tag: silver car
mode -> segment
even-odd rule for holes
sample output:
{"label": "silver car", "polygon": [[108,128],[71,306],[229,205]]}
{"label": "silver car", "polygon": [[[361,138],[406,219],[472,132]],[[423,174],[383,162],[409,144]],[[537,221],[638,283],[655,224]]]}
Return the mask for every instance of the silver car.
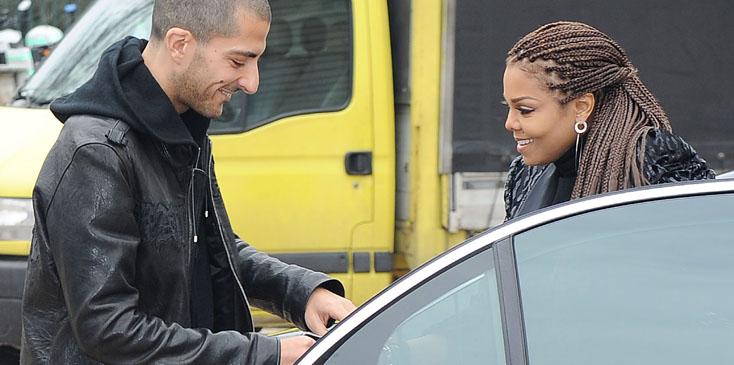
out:
{"label": "silver car", "polygon": [[300,360],[300,364],[609,364],[721,364],[734,362],[734,213],[734,179],[640,188],[584,199],[537,212],[478,235],[402,278],[363,306],[329,332]]}

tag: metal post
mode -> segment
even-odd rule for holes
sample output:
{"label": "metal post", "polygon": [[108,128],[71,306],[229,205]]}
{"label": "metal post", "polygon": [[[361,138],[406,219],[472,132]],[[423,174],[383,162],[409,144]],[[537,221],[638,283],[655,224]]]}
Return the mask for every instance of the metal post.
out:
{"label": "metal post", "polygon": [[17,6],[17,21],[18,29],[22,34],[23,38],[27,32],[30,28],[31,18],[31,12],[32,4],[31,0],[21,0]]}

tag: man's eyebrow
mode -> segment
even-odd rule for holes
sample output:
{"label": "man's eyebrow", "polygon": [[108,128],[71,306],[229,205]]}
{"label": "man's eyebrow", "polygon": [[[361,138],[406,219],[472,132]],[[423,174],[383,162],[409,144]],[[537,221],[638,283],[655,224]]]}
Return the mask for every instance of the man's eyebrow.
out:
{"label": "man's eyebrow", "polygon": [[236,55],[248,58],[255,58],[259,56],[257,53],[251,51],[235,50],[231,50],[227,52],[230,55]]}

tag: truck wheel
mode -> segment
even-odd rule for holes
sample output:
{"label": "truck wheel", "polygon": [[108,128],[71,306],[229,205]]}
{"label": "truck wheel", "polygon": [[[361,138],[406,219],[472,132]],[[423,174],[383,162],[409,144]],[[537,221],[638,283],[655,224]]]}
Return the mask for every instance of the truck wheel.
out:
{"label": "truck wheel", "polygon": [[4,346],[0,346],[0,364],[19,364],[19,351],[15,348]]}

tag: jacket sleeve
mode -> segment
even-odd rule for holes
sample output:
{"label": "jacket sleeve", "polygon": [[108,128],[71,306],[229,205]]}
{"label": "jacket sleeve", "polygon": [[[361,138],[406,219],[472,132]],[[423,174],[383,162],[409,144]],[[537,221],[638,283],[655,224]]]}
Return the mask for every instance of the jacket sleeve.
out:
{"label": "jacket sleeve", "polygon": [[278,340],[255,334],[246,336],[234,331],[213,333],[208,330],[185,328],[176,323],[169,323],[139,310],[137,281],[145,278],[136,277],[136,253],[139,242],[139,233],[134,214],[135,205],[124,164],[115,149],[103,144],[89,144],[78,148],[67,168],[47,209],[46,216],[49,242],[68,311],[71,329],[81,349],[89,357],[101,362],[113,364],[152,363],[274,364],[278,363],[279,349]]}
{"label": "jacket sleeve", "polygon": [[305,312],[308,299],[313,291],[319,287],[323,287],[340,296],[345,296],[345,289],[339,281],[331,278],[325,274],[317,272],[295,265],[286,264],[257,250],[237,237],[238,263],[238,274],[244,281],[244,285],[249,299],[254,306],[275,314],[293,323],[301,329],[308,329],[305,322]]}
{"label": "jacket sleeve", "polygon": [[643,169],[645,177],[650,184],[654,184],[694,180],[711,179],[716,178],[713,170],[709,169],[707,163],[696,152],[691,145],[678,136],[660,129],[654,129],[647,133]]}

